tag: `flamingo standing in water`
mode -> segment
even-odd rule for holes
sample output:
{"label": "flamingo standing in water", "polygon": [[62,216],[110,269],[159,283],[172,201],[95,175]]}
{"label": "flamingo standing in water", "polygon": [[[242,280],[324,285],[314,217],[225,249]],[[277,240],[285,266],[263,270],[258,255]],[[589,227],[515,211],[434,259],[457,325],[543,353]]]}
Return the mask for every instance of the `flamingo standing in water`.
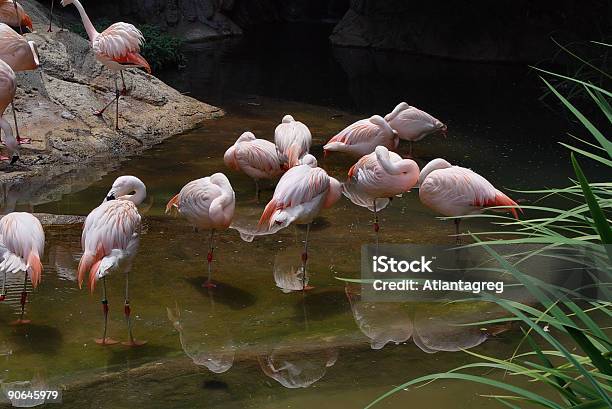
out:
{"label": "flamingo standing in water", "polygon": [[392,197],[409,191],[417,183],[419,176],[419,167],[413,160],[401,158],[397,153],[391,152],[384,146],[378,146],[373,153],[364,156],[350,168],[348,175],[349,179],[343,186],[343,193],[354,203],[366,207],[375,213],[374,230],[376,234],[376,241],[378,245],[378,233],[379,229],[378,218],[378,211],[386,208]]}
{"label": "flamingo standing in water", "polygon": [[[10,27],[6,24],[0,22],[0,59],[7,63],[15,72],[27,71],[39,68],[40,64],[36,45],[33,41],[29,41],[17,33]],[[18,144],[29,144],[31,140],[28,138],[21,138],[19,131],[15,108],[12,99],[11,104],[12,108]]]}
{"label": "flamingo standing in water", "polygon": [[469,169],[458,166],[453,166],[445,160],[439,158],[431,161],[422,169],[419,179],[419,195],[422,203],[433,210],[445,216],[454,217],[457,239],[457,243],[460,243],[459,228],[460,216],[480,213],[487,207],[505,206],[509,208],[497,210],[510,212],[518,219],[517,209],[519,204],[497,189],[483,177]]}
{"label": "flamingo standing in water", "polygon": [[96,343],[109,346],[118,342],[107,337],[108,315],[109,310],[107,297],[106,278],[110,273],[125,273],[125,292],[124,313],[128,329],[129,340],[123,344],[131,347],[143,345],[146,341],[138,341],[134,339],[132,331],[131,314],[131,309],[129,297],[129,272],[138,249],[141,221],[141,217],[137,207],[146,197],[146,187],[141,180],[133,176],[121,176],[115,180],[103,203],[92,211],[87,217],[83,229],[81,242],[84,252],[78,265],[78,283],[81,288],[85,274],[89,274],[89,288],[93,292],[96,281],[102,279],[102,305],[104,317],[104,328],[102,338],[96,339]]}
{"label": "flamingo standing in water", "polygon": [[127,95],[127,90],[123,74],[123,70],[132,67],[137,67],[144,68],[148,73],[152,73],[149,63],[140,55],[140,48],[144,42],[144,38],[141,32],[134,25],[122,22],[114,23],[101,33],[98,33],[85,11],[79,0],[62,0],[60,4],[64,7],[70,4],[74,4],[80,15],[96,58],[102,64],[115,73],[120,73],[123,86],[121,93],[117,85],[117,81],[115,78],[115,98],[110,101],[103,109],[94,113],[96,116],[101,116],[110,105],[114,102],[116,103],[116,130],[120,129],[119,128],[118,122],[119,118],[119,99],[121,95]]}
{"label": "flamingo standing in water", "polygon": [[44,253],[45,235],[41,224],[38,219],[28,213],[14,212],[0,218],[0,270],[3,274],[3,282],[0,294],[0,301],[4,301],[6,294],[5,290],[7,273],[14,273],[25,272],[24,283],[20,301],[21,305],[21,318],[14,323],[23,324],[31,322],[24,319],[25,306],[27,298],[26,284],[29,277],[33,287],[36,288],[40,282],[43,268],[40,259]]}
{"label": "flamingo standing in water", "polygon": [[379,115],[375,115],[370,118],[358,121],[350,125],[328,141],[324,148],[325,156],[331,151],[345,152],[355,157],[360,157],[372,153],[378,145],[384,146],[393,151],[397,148],[399,141],[397,134],[383,118]]}
{"label": "flamingo standing in water", "polygon": [[2,140],[7,148],[10,156],[0,156],[0,160],[11,160],[10,164],[13,164],[19,160],[18,148],[19,144],[13,134],[11,126],[3,116],[5,110],[9,104],[13,102],[16,90],[16,80],[15,73],[8,64],[1,60],[0,61],[0,128],[4,133],[4,137]]}
{"label": "flamingo standing in water", "polygon": [[252,132],[244,132],[237,140],[224,154],[224,162],[226,166],[237,171],[242,171],[250,177],[254,179],[256,188],[255,200],[259,203],[260,196],[259,179],[272,179],[282,174],[283,170],[280,164],[279,157],[276,147],[272,142],[262,139],[257,139]]}
{"label": "flamingo standing in water", "polygon": [[317,162],[313,155],[308,154],[303,158],[303,163],[288,170],[281,178],[270,201],[265,208],[259,221],[260,227],[268,224],[269,228],[276,224],[285,227],[291,224],[307,224],[306,237],[302,259],[303,282],[302,289],[305,289],[306,265],[308,258],[308,239],[311,223],[323,208],[330,208],[341,196],[341,184],[335,178],[331,177],[321,168],[317,166]]}
{"label": "flamingo standing in water", "polygon": [[286,161],[287,169],[297,165],[299,160],[308,153],[312,143],[312,136],[310,131],[306,125],[301,122],[297,121],[290,115],[285,115],[282,120],[282,123],[276,126],[274,138],[276,147]]}
{"label": "flamingo standing in water", "polygon": [[227,177],[222,173],[216,173],[211,176],[192,181],[185,185],[178,194],[169,201],[166,207],[166,214],[176,210],[187,219],[192,225],[198,229],[210,230],[209,251],[207,256],[208,270],[208,278],[202,287],[209,288],[217,287],[212,281],[212,267],[214,247],[214,234],[216,230],[224,230],[229,228],[234,214],[235,204],[235,193]]}
{"label": "flamingo standing in water", "polygon": [[27,27],[31,33],[33,30],[33,25],[30,17],[24,10],[22,6],[18,4],[16,0],[0,0],[0,22],[7,24],[12,27],[19,28],[21,34],[23,34],[23,27]]}
{"label": "flamingo standing in water", "polygon": [[393,111],[385,116],[385,119],[389,124],[397,133],[400,139],[410,141],[410,155],[412,155],[413,142],[419,141],[428,135],[439,132],[446,136],[447,126],[431,115],[413,106],[408,105],[405,101],[397,105]]}

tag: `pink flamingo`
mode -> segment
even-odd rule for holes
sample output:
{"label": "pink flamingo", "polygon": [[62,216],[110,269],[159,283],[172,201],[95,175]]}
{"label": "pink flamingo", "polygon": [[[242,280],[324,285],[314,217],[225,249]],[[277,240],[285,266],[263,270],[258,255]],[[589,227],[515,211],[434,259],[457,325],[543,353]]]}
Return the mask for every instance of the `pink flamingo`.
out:
{"label": "pink flamingo", "polygon": [[350,168],[348,175],[349,179],[343,186],[343,193],[356,204],[366,207],[375,213],[374,230],[376,234],[376,240],[378,244],[378,233],[379,229],[378,218],[378,212],[386,207],[392,197],[407,192],[416,185],[419,177],[419,167],[413,160],[401,158],[397,153],[391,152],[384,146],[378,146],[373,153],[364,156]]}
{"label": "pink flamingo", "polygon": [[255,180],[256,192],[256,200],[259,204],[260,194],[259,179],[272,179],[282,174],[283,170],[281,167],[278,154],[276,147],[272,142],[262,139],[257,139],[252,132],[244,132],[237,140],[224,154],[224,162],[226,166],[237,171],[242,171]]}
{"label": "pink flamingo", "polygon": [[400,139],[410,141],[410,155],[412,155],[413,142],[419,141],[428,135],[439,132],[446,136],[447,126],[426,112],[409,105],[405,101],[397,105],[393,111],[385,116],[385,119],[389,124],[397,133]]}
{"label": "pink flamingo", "polygon": [[94,113],[100,117],[110,105],[114,102],[116,103],[116,129],[119,129],[118,121],[119,119],[119,99],[121,95],[127,95],[127,90],[123,74],[123,70],[132,67],[137,67],[144,68],[148,73],[152,73],[149,63],[140,55],[140,48],[144,42],[144,38],[142,34],[134,25],[122,22],[114,23],[101,33],[98,33],[85,11],[79,0],[62,0],[60,4],[64,7],[70,4],[74,4],[80,15],[84,26],[89,38],[91,46],[98,61],[116,74],[120,73],[123,86],[123,90],[120,93],[115,78],[115,97],[101,110]]}
{"label": "pink flamingo", "polygon": [[121,176],[115,180],[103,203],[92,211],[87,217],[83,229],[81,242],[84,252],[78,265],[78,282],[80,288],[86,273],[89,273],[89,288],[93,294],[96,281],[102,279],[102,306],[104,317],[104,328],[102,338],[96,339],[96,343],[109,346],[118,342],[107,337],[108,315],[109,310],[106,285],[106,277],[113,272],[125,274],[125,292],[124,313],[128,329],[129,340],[123,344],[131,347],[143,345],[146,341],[136,341],[133,336],[131,318],[131,308],[129,298],[129,272],[138,249],[141,221],[141,217],[137,207],[146,197],[146,187],[141,180],[133,176]]}
{"label": "pink flamingo", "polygon": [[457,166],[453,166],[445,160],[439,158],[431,161],[422,169],[419,179],[419,194],[422,204],[445,216],[454,217],[457,238],[457,242],[460,242],[459,232],[460,216],[480,213],[487,207],[505,206],[509,208],[497,210],[510,212],[518,219],[517,208],[520,209],[516,202],[497,189],[483,177],[469,169]]}
{"label": "pink flamingo", "polygon": [[287,169],[297,165],[299,160],[308,153],[312,143],[312,136],[310,131],[306,125],[301,122],[297,121],[290,115],[285,115],[282,120],[282,123],[276,127],[274,136],[275,144],[283,158],[286,159]]}
{"label": "pink flamingo", "polygon": [[322,208],[329,208],[341,198],[341,184],[334,178],[329,176],[323,168],[317,167],[316,159],[312,155],[308,154],[303,159],[304,164],[296,166],[288,170],[281,178],[270,201],[265,208],[259,221],[260,227],[266,224],[270,227],[277,225],[285,227],[291,224],[306,224],[307,226],[304,250],[302,255],[303,287],[305,290],[306,266],[308,258],[308,239],[311,224]]}
{"label": "pink flamingo", "polygon": [[23,27],[27,27],[31,33],[33,30],[33,25],[30,16],[24,11],[23,7],[14,0],[0,0],[0,22],[7,24],[12,27],[18,28],[23,35]]}
{"label": "pink flamingo", "polygon": [[384,146],[393,151],[397,148],[399,141],[397,134],[383,118],[379,115],[375,115],[370,118],[358,121],[350,125],[335,136],[330,139],[324,147],[325,156],[331,151],[345,152],[355,157],[360,157],[372,153],[378,145]]}
{"label": "pink flamingo", "polygon": [[216,230],[224,230],[229,228],[234,214],[235,204],[235,193],[228,178],[222,173],[216,173],[208,177],[198,179],[190,182],[183,187],[180,192],[169,201],[166,207],[166,213],[177,211],[182,215],[197,229],[210,230],[209,251],[207,256],[208,270],[208,279],[202,286],[206,288],[213,288],[217,286],[212,282],[212,269],[214,246],[214,235]]}
{"label": "pink flamingo", "polygon": [[[32,41],[28,41],[22,36],[17,33],[10,27],[6,24],[0,22],[0,58],[10,66],[14,72],[28,71],[36,69],[40,67],[39,59],[36,44]],[[32,141],[28,138],[21,138],[20,135],[17,121],[16,112],[13,101],[11,102],[18,144],[26,144]]]}
{"label": "pink flamingo", "polygon": [[9,152],[9,156],[0,156],[0,160],[10,160],[11,165],[15,163],[19,160],[18,147],[19,145],[13,134],[11,126],[3,117],[5,111],[8,105],[13,102],[16,90],[16,79],[15,74],[9,65],[2,60],[0,60],[0,128],[4,133],[3,141]]}
{"label": "pink flamingo", "polygon": [[0,271],[4,274],[2,289],[0,293],[0,301],[4,300],[6,296],[5,287],[7,279],[7,273],[15,274],[21,272],[25,272],[24,283],[20,301],[21,305],[21,318],[14,323],[19,324],[25,324],[31,322],[24,319],[25,306],[27,298],[27,292],[26,288],[28,276],[35,289],[40,282],[43,268],[40,259],[44,253],[45,237],[42,226],[38,219],[28,213],[14,212],[0,218]]}

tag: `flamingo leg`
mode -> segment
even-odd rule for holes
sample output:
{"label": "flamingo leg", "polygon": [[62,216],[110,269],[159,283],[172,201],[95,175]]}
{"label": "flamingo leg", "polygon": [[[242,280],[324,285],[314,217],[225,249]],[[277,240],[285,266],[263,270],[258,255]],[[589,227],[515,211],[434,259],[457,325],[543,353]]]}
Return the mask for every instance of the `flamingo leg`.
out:
{"label": "flamingo leg", "polygon": [[409,156],[412,157],[413,157],[413,141],[409,141]]}
{"label": "flamingo leg", "polygon": [[101,302],[104,318],[103,334],[102,338],[94,340],[98,345],[113,345],[119,342],[107,337],[108,319],[108,315],[109,311],[107,295],[106,281],[106,277],[103,277],[102,280],[103,283],[102,288],[102,298]]}
{"label": "flamingo leg", "polygon": [[0,291],[0,301],[4,301],[6,297],[6,278],[7,274],[5,269],[3,276],[2,288]]}
{"label": "flamingo leg", "polygon": [[13,114],[16,133],[16,137],[18,144],[29,144],[32,140],[28,138],[21,138],[20,135],[17,119],[15,106],[13,101],[11,101],[11,105]]}
{"label": "flamingo leg", "polygon": [[20,300],[21,308],[20,318],[13,323],[16,325],[26,324],[30,323],[30,320],[28,320],[24,319],[25,311],[25,307],[27,300],[27,283],[28,275],[26,271],[25,273],[24,282]]}
{"label": "flamingo leg", "polygon": [[376,199],[373,200],[374,213],[375,215],[373,227],[376,235],[376,248],[378,252],[379,240],[379,224],[378,213],[376,205]]}
{"label": "flamingo leg", "polygon": [[[98,116],[102,116],[103,114],[110,106],[112,104],[117,101],[117,107],[118,105],[118,100],[120,96],[118,89],[116,78],[115,79],[115,97],[108,102],[100,111],[96,111],[95,110],[94,115]],[[117,116],[118,118],[118,113]]]}
{"label": "flamingo leg", "polygon": [[134,339],[132,328],[131,314],[131,310],[129,298],[129,272],[126,272],[126,276],[125,281],[126,285],[125,290],[125,295],[124,312],[127,325],[128,329],[128,341],[123,343],[123,345],[134,347],[139,346],[145,345],[147,341],[138,341]]}
{"label": "flamingo leg", "polygon": [[459,227],[461,219],[457,218],[458,219],[454,219],[455,228],[456,238],[456,244],[459,245],[461,244],[461,240]]}
{"label": "flamingo leg", "polygon": [[302,261],[302,291],[305,291],[307,289],[306,284],[307,272],[308,250],[308,241],[311,223],[307,224],[305,243],[304,246],[304,250],[301,257]]}
{"label": "flamingo leg", "polygon": [[255,179],[255,195],[256,203],[259,204],[260,202],[260,188],[258,179]]}
{"label": "flamingo leg", "polygon": [[120,71],[121,78],[122,82],[123,88],[121,92],[121,95],[127,95],[128,93],[128,92],[125,81],[123,71]]}
{"label": "flamingo leg", "polygon": [[207,255],[208,271],[208,278],[206,282],[202,285],[205,288],[215,288],[216,286],[212,281],[212,266],[213,262],[214,244],[214,236],[215,230],[211,228],[211,231],[209,243],[210,243],[209,247],[209,251]]}
{"label": "flamingo leg", "polygon": [[54,0],[52,0],[51,3],[49,21],[49,26],[47,32],[52,32],[52,24],[54,5]]}

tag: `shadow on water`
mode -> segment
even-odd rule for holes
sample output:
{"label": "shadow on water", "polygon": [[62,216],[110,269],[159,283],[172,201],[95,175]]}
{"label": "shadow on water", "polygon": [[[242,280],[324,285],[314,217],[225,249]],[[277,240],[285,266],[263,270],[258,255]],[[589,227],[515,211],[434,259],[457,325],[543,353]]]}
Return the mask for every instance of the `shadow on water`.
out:
{"label": "shadow on water", "polygon": [[322,321],[330,318],[336,315],[341,315],[350,312],[350,306],[346,299],[343,291],[335,290],[329,290],[318,292],[316,290],[307,292],[305,298],[300,297],[299,301],[295,302],[293,307],[294,309],[296,322],[304,322],[304,308],[305,308],[307,320],[318,321]]}
{"label": "shadow on water", "polygon": [[62,333],[58,328],[42,324],[30,323],[30,324],[19,326],[15,326],[13,330],[9,332],[11,341],[15,345],[19,345],[22,353],[30,353],[48,355],[56,355],[61,348],[64,342]]}
{"label": "shadow on water", "polygon": [[[212,296],[214,297],[214,301],[224,305],[234,310],[241,310],[253,306],[257,301],[257,297],[251,293],[228,283],[220,282],[216,280],[213,280],[217,287],[212,290]],[[201,285],[206,282],[207,277],[203,276],[186,278],[184,279],[190,284],[201,294],[207,298],[211,298],[211,291]]]}

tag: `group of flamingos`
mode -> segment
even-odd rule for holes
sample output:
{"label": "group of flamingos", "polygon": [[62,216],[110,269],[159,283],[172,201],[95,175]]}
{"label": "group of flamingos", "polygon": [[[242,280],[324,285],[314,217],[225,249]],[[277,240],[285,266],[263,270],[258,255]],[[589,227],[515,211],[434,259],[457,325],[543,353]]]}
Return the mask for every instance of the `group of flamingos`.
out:
{"label": "group of flamingos", "polygon": [[[259,234],[269,234],[293,224],[307,225],[302,258],[302,281],[305,282],[310,225],[322,209],[331,207],[344,195],[354,203],[374,212],[374,229],[378,243],[378,213],[387,206],[391,198],[418,187],[421,202],[443,216],[459,217],[480,212],[491,206],[517,215],[518,205],[481,176],[469,169],[452,165],[444,159],[431,160],[421,171],[415,161],[403,158],[395,152],[401,139],[412,143],[437,132],[446,135],[447,126],[427,113],[403,102],[384,118],[377,115],[353,123],[333,137],[324,146],[325,156],[336,151],[358,159],[347,172],[347,180],[343,183],[328,175],[309,152],[312,141],[311,133],[306,125],[287,114],[275,129],[274,142],[256,138],[252,132],[244,132],[224,154],[224,163],[231,169],[243,172],[256,181],[256,196],[259,200],[259,180],[280,178],[271,199],[264,208],[258,224]],[[141,220],[138,207],[146,197],[146,185],[135,176],[122,176],[116,179],[103,202],[88,215],[84,224],[81,241],[83,252],[78,268],[78,282],[81,287],[86,275],[92,292],[97,282],[102,280],[103,336],[95,341],[104,346],[118,342],[107,336],[108,304],[106,293],[106,277],[112,273],[124,273],[126,289],[124,309],[129,338],[125,345],[136,346],[145,343],[135,339],[132,333],[128,278],[132,262],[138,249]],[[202,286],[213,289],[212,270],[215,231],[229,229],[234,215],[235,194],[229,179],[222,172],[189,182],[167,204],[166,213],[179,213],[198,229],[210,231],[209,250],[207,255],[208,279]],[[24,310],[27,296],[26,285],[28,276],[35,288],[40,283],[45,237],[41,223],[30,213],[13,212],[0,219],[0,270],[4,275],[0,302],[5,296],[6,273],[26,273],[21,298],[21,316],[17,323],[25,323]],[[132,24],[116,23],[101,33],[96,32],[79,0],[62,0],[61,5],[74,4],[80,13],[97,59],[116,73],[128,67],[150,68],[139,52],[143,37]],[[15,71],[37,68],[39,60],[34,46],[6,24],[0,24],[0,77],[3,106],[0,112],[11,102],[15,89]],[[15,154],[18,140],[12,137],[11,126],[0,117],[0,125],[5,134],[4,141],[11,153]],[[31,21],[14,8],[18,16],[17,25],[31,25]],[[456,232],[459,236],[459,221],[457,217]],[[16,5],[10,0],[6,0],[3,4]]]}

